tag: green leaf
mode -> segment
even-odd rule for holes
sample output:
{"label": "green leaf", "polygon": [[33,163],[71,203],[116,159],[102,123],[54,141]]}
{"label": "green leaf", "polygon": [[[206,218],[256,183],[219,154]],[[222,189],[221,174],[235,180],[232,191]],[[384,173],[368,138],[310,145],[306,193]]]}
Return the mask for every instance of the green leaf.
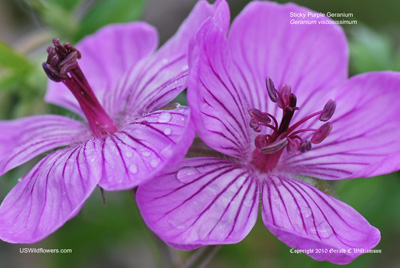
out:
{"label": "green leaf", "polygon": [[0,42],[0,66],[4,67],[6,69],[10,69],[16,71],[26,71],[26,70],[31,68],[32,66],[29,60],[27,59],[23,56],[19,54],[5,43],[1,41]]}
{"label": "green leaf", "polygon": [[75,36],[75,41],[80,40],[83,36],[94,33],[99,28],[108,24],[115,23],[122,23],[137,20],[141,16],[143,9],[143,0],[100,0],[100,1],[93,6],[93,7],[82,20],[80,24],[80,27]]}

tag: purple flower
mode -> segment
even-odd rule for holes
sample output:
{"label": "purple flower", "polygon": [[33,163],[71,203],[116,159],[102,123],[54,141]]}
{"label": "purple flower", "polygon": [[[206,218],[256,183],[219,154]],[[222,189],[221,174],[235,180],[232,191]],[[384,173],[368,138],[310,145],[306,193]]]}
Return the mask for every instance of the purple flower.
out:
{"label": "purple flower", "polygon": [[262,219],[266,227],[281,240],[290,246],[302,250],[315,249],[306,253],[316,260],[325,260],[339,264],[349,263],[361,253],[354,249],[362,248],[367,250],[376,246],[380,239],[380,232],[350,206],[317,189],[313,178],[332,180],[374,176],[399,170],[400,144],[400,74],[392,72],[370,73],[357,76],[346,81],[347,75],[348,50],[344,33],[339,26],[329,24],[329,18],[314,19],[322,24],[312,25],[290,25],[290,12],[313,12],[293,4],[281,5],[270,2],[251,2],[234,21],[227,36],[227,28],[211,18],[204,23],[191,44],[188,100],[199,137],[210,147],[223,154],[220,158],[211,157],[189,158],[170,168],[160,177],[138,188],[137,200],[146,224],[167,243],[180,249],[191,249],[206,245],[238,243],[248,234],[256,222],[260,198]]}
{"label": "purple flower", "polygon": [[72,110],[82,117],[84,122],[57,115],[41,115],[0,123],[0,175],[49,150],[64,147],[49,154],[38,163],[7,195],[0,207],[0,239],[14,243],[33,243],[43,239],[77,214],[85,201],[98,184],[104,190],[118,190],[129,189],[151,179],[167,166],[179,161],[185,154],[193,139],[194,131],[189,122],[189,108],[178,108],[162,109],[186,87],[188,74],[187,53],[188,41],[204,20],[214,14],[219,4],[210,5],[205,1],[200,1],[172,39],[156,51],[158,41],[156,29],[142,22],[108,26],[83,40],[77,47],[79,51],[69,44],[62,45],[54,39],[54,47],[48,47],[48,59],[43,65],[45,72],[54,81],[49,85],[46,100]]}

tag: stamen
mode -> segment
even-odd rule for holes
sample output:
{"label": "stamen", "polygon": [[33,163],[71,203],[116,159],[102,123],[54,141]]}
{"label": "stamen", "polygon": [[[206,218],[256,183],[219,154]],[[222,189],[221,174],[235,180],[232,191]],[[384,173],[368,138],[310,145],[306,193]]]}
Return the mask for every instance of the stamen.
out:
{"label": "stamen", "polygon": [[288,140],[289,139],[285,138],[281,140],[280,140],[277,142],[272,143],[260,149],[263,154],[273,154],[278,152],[285,148],[288,144]]}
{"label": "stamen", "polygon": [[311,141],[305,140],[302,142],[301,142],[300,146],[300,150],[303,154],[304,153],[311,150],[312,146],[310,142]]}
{"label": "stamen", "polygon": [[271,120],[268,113],[263,113],[259,110],[254,108],[252,108],[248,110],[248,111],[251,116],[264,124],[267,124],[271,122]]}
{"label": "stamen", "polygon": [[289,104],[289,98],[291,94],[291,87],[285,84],[281,87],[281,88],[279,92],[278,105],[281,109],[285,109]]}
{"label": "stamen", "polygon": [[267,77],[266,80],[266,86],[268,94],[272,102],[276,103],[278,99],[277,95],[277,91],[271,78]]}
{"label": "stamen", "polygon": [[319,120],[322,121],[327,121],[331,118],[335,111],[336,107],[336,102],[332,100],[329,100],[324,107],[323,112],[324,113],[321,113]]}
{"label": "stamen", "polygon": [[329,122],[327,122],[318,129],[313,136],[312,135],[311,142],[314,144],[318,144],[320,143],[328,136],[332,129],[332,124]]}

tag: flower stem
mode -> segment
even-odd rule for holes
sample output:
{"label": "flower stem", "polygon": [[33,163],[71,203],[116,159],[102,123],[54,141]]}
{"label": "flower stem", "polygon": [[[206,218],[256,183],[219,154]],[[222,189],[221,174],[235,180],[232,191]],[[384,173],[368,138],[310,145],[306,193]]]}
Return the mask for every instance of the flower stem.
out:
{"label": "flower stem", "polygon": [[205,268],[209,263],[221,247],[221,245],[216,245],[218,246],[205,246],[199,249],[188,258],[183,264],[180,268]]}
{"label": "flower stem", "polygon": [[[177,264],[181,262],[177,253],[165,243],[155,234],[149,229],[147,228],[149,232],[152,239],[156,245],[161,261],[162,264],[161,267],[166,268],[172,268],[177,267]],[[136,201],[136,192],[137,188],[134,188],[130,190],[133,200]],[[136,209],[139,210],[136,204]]]}

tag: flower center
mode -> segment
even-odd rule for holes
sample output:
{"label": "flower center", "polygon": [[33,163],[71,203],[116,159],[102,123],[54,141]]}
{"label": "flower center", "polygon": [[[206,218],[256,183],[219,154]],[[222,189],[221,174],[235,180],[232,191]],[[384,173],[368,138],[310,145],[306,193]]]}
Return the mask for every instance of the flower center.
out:
{"label": "flower center", "polygon": [[77,62],[77,59],[81,59],[81,55],[79,51],[69,43],[60,44],[59,40],[53,39],[54,47],[47,47],[48,56],[47,61],[42,64],[44,71],[50,79],[56,82],[61,82],[68,87],[77,100],[88,121],[91,130],[94,136],[98,137],[104,135],[111,134],[117,131],[117,128],[114,123],[105,111],[99,102],[94,93]]}
{"label": "flower center", "polygon": [[[296,97],[291,91],[291,87],[287,85],[283,85],[279,90],[276,89],[272,80],[268,76],[266,79],[266,87],[270,100],[274,103],[276,103],[283,113],[280,125],[273,115],[266,113],[252,107],[248,111],[251,117],[250,122],[250,127],[256,132],[260,132],[262,127],[270,129],[269,134],[258,134],[254,140],[256,148],[253,153],[252,163],[255,167],[264,172],[268,172],[275,168],[285,147],[288,153],[293,155],[307,152],[311,150],[313,144],[319,144],[328,136],[332,129],[332,124],[328,121],[332,116],[335,111],[336,105],[336,101],[330,100],[325,104],[323,109],[307,116],[290,126],[291,121],[295,112],[299,109],[296,105],[297,101]],[[311,119],[319,115],[319,121],[327,122],[317,129],[311,128],[307,128],[299,129],[302,124]],[[313,132],[310,140],[302,138],[301,135],[306,132]]]}

